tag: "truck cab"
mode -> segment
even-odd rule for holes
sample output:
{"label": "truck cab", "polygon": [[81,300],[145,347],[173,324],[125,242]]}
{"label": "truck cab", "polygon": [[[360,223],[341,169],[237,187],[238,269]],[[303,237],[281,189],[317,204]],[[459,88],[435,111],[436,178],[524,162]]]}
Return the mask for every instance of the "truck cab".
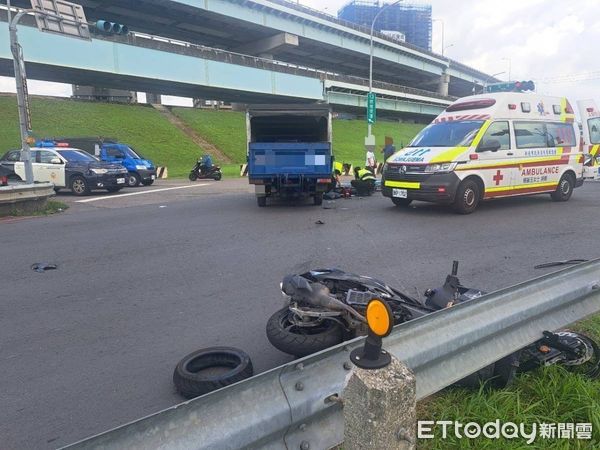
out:
{"label": "truck cab", "polygon": [[121,164],[128,170],[126,185],[130,187],[135,187],[141,185],[148,186],[153,184],[156,178],[156,168],[153,162],[145,158],[130,146],[113,139],[83,138],[59,138],[52,140],[58,145],[69,145],[83,150],[95,156],[102,161]]}
{"label": "truck cab", "polygon": [[254,185],[258,206],[265,207],[269,197],[292,198],[312,197],[315,206],[320,204],[331,182],[332,164],[332,133],[331,112],[328,105],[267,105],[255,106],[247,110],[247,153],[249,182]]}

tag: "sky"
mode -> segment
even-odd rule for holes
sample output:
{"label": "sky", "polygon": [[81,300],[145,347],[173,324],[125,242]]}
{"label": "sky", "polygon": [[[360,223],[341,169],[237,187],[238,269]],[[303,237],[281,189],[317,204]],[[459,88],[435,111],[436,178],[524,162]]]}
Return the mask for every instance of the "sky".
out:
{"label": "sky", "polygon": [[[538,92],[549,95],[566,96],[573,102],[577,100],[593,98],[600,106],[600,0],[578,0],[570,2],[555,0],[431,0],[418,2],[431,4],[434,18],[433,31],[433,51],[441,53],[443,22],[445,55],[489,74],[505,72],[497,77],[508,81],[509,71],[512,80],[532,80],[536,83]],[[70,85],[31,81],[29,87],[32,94],[67,96],[71,94]],[[348,0],[298,0],[302,4],[334,15]],[[0,76],[0,92],[14,91],[14,80]],[[191,100],[185,100],[174,97],[162,97],[165,103],[191,105]],[[140,101],[144,101],[145,97],[141,96]]]}

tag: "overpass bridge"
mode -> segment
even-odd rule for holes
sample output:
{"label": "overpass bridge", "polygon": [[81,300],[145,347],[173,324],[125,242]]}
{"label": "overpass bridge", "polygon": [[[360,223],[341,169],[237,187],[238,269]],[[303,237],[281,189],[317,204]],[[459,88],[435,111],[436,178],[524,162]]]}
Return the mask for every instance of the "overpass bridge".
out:
{"label": "overpass bridge", "polygon": [[[316,69],[359,76],[364,78],[368,77],[369,34],[370,30],[285,0],[74,0],[83,5],[89,20],[105,19],[127,24],[129,28],[140,32],[217,48],[233,52],[261,56]],[[385,82],[458,96],[470,95],[474,84],[481,85],[487,80],[495,81],[486,74],[455,61],[406,43],[396,41],[382,34],[376,34],[374,40],[374,78]],[[18,6],[27,7],[30,0],[12,0]]]}
{"label": "overpass bridge", "polygon": [[[93,85],[190,97],[217,98],[232,102],[255,103],[278,101],[295,102],[327,101],[345,108],[364,108],[368,82],[361,78],[312,69],[274,60],[244,55],[190,43],[136,33],[125,36],[95,35],[91,42],[38,31],[32,17],[25,17],[19,29],[19,38],[24,50],[29,78],[86,85]],[[378,108],[399,114],[431,116],[439,114],[453,99],[432,92],[377,81],[373,87],[379,98]],[[10,52],[5,10],[0,15],[0,75],[13,76],[12,56]]]}

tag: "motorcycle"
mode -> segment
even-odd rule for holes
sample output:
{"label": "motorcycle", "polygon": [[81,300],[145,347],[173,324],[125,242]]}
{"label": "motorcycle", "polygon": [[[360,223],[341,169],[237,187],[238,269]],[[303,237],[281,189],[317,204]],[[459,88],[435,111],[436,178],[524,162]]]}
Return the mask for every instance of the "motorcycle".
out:
{"label": "motorcycle", "polygon": [[221,169],[219,166],[213,165],[207,171],[205,166],[203,166],[202,161],[198,160],[194,168],[190,171],[189,178],[190,181],[195,181],[199,179],[213,179],[217,181],[221,180],[222,176]]}
{"label": "motorcycle", "polygon": [[[288,305],[272,315],[266,326],[267,336],[272,345],[283,352],[299,358],[325,349],[358,336],[367,334],[365,311],[370,300],[376,298],[383,299],[390,306],[395,324],[400,324],[484,295],[484,291],[463,286],[458,277],[458,262],[454,261],[452,271],[447,277],[443,286],[425,291],[423,299],[417,299],[374,278],[345,272],[337,269],[313,270],[299,275],[295,274],[286,276],[280,286]],[[541,366],[560,364],[569,368],[584,365],[588,366],[586,374],[592,377],[600,377],[600,349],[592,339],[580,333],[564,330],[553,333],[546,331],[541,339],[462,380],[458,384],[465,386],[478,386],[481,381],[489,381],[493,386],[502,387],[510,383],[518,371],[529,371]]]}

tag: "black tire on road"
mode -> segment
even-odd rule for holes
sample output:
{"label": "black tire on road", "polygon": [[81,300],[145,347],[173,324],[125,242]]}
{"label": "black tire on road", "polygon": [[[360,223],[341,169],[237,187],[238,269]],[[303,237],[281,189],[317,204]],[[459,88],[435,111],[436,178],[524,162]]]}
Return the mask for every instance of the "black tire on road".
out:
{"label": "black tire on road", "polygon": [[564,202],[568,201],[571,197],[574,189],[575,181],[573,175],[569,173],[562,175],[557,188],[551,195],[552,200],[558,202]]}
{"label": "black tire on road", "polygon": [[197,174],[195,173],[197,172],[190,172],[189,177],[188,177],[190,181],[196,181],[198,178]]}
{"label": "black tire on road", "polygon": [[412,200],[410,199],[398,198],[392,197],[392,202],[393,202],[395,206],[404,207],[405,207],[409,206],[412,202]]}
{"label": "black tire on road", "polygon": [[324,320],[320,325],[313,327],[298,327],[292,324],[289,320],[290,310],[286,307],[273,314],[267,322],[266,331],[267,336],[272,345],[281,351],[299,357],[306,356],[338,344],[343,341],[343,329],[339,323],[329,320]]}
{"label": "black tire on road", "polygon": [[127,185],[130,187],[137,187],[141,183],[141,179],[137,173],[131,172],[130,172],[127,177]]}
{"label": "black tire on road", "polygon": [[[184,397],[190,399],[224,387],[251,377],[253,373],[253,367],[249,356],[242,350],[229,347],[213,347],[196,351],[184,357],[177,365],[173,374],[173,381],[177,391]],[[213,374],[209,370],[213,369]],[[219,373],[214,373],[217,369]]]}
{"label": "black tire on road", "polygon": [[469,214],[475,211],[482,197],[481,190],[478,184],[472,180],[465,180],[458,187],[455,201],[452,206],[455,211],[460,214]]}
{"label": "black tire on road", "polygon": [[90,189],[89,185],[87,181],[84,177],[78,175],[71,178],[70,187],[73,194],[77,196],[84,196],[90,194]]}
{"label": "black tire on road", "polygon": [[266,200],[267,200],[266,196],[258,196],[257,199],[257,203],[259,207],[265,207],[267,202]]}
{"label": "black tire on road", "polygon": [[318,205],[316,206],[322,205],[323,201],[323,195],[322,193],[318,193],[314,195],[313,200],[314,205]]}
{"label": "black tire on road", "polygon": [[216,181],[220,181],[222,177],[222,173],[220,172],[216,172],[213,176],[214,180]]}
{"label": "black tire on road", "polygon": [[145,186],[149,186],[153,184],[155,180],[149,179],[151,180],[146,180],[142,181],[142,184]]}

